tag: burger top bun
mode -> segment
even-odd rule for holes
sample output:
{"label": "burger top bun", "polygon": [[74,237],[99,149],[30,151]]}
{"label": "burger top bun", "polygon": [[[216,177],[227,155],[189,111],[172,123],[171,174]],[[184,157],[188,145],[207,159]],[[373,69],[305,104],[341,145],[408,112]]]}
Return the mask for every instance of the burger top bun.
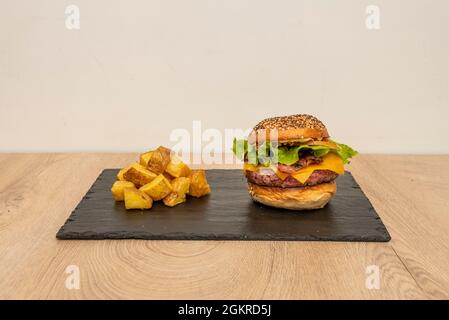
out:
{"label": "burger top bun", "polygon": [[274,131],[277,131],[277,140],[280,144],[285,143],[290,143],[305,140],[321,140],[329,138],[329,135],[325,126],[319,119],[313,116],[305,114],[300,114],[296,115],[284,116],[268,118],[261,121],[254,127],[248,138],[248,142],[252,144],[261,143],[268,139],[276,139]]}

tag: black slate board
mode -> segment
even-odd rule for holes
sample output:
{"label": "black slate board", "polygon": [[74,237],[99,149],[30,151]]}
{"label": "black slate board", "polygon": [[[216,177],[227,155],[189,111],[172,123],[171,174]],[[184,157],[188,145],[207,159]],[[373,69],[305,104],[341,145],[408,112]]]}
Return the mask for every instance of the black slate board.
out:
{"label": "black slate board", "polygon": [[180,240],[278,240],[369,241],[384,242],[390,240],[390,235],[369,201],[349,172],[337,179],[337,194],[325,208],[312,211],[292,211],[273,208],[252,202],[246,190],[246,181],[241,170],[207,170],[207,177],[213,193],[203,198],[188,197],[187,202],[173,208],[165,207],[162,202],[155,202],[152,209],[145,211],[136,210],[126,211],[122,202],[115,203],[109,190],[119,170],[106,168],[101,174],[57,234],[57,239],[157,239]]}

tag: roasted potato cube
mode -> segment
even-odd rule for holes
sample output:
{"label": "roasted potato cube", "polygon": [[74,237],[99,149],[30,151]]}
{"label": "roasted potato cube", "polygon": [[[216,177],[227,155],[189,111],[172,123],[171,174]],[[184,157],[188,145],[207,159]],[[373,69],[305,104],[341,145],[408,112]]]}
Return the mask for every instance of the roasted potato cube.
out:
{"label": "roasted potato cube", "polygon": [[124,179],[127,181],[133,182],[136,186],[136,187],[140,187],[150,182],[158,176],[154,173],[150,171],[138,163],[134,163],[123,175]]}
{"label": "roasted potato cube", "polygon": [[140,164],[145,167],[147,167],[152,154],[155,151],[149,151],[140,155]]}
{"label": "roasted potato cube", "polygon": [[189,191],[190,183],[190,179],[186,177],[178,177],[180,178],[176,178],[171,181],[171,184],[174,192],[177,192],[183,194],[187,194]]}
{"label": "roasted potato cube", "polygon": [[120,181],[126,181],[124,177],[124,173],[130,169],[131,165],[128,166],[123,168],[118,172],[117,176],[117,180]]}
{"label": "roasted potato cube", "polygon": [[152,171],[158,174],[159,174],[163,173],[166,169],[170,161],[170,156],[171,150],[167,148],[161,146],[152,152],[148,160],[147,168]]}
{"label": "roasted potato cube", "polygon": [[163,199],[164,204],[168,206],[172,207],[178,204],[182,203],[186,201],[186,195],[189,190],[190,183],[190,179],[185,177],[181,177],[173,179],[171,183],[173,190],[170,194]]}
{"label": "roasted potato cube", "polygon": [[164,176],[165,175],[160,174],[153,180],[149,183],[141,187],[139,190],[145,193],[149,196],[154,200],[157,201],[162,199],[172,192],[172,187],[170,183]]}
{"label": "roasted potato cube", "polygon": [[171,182],[174,178],[174,177],[169,174],[170,173],[164,172],[163,174],[166,179]]}
{"label": "roasted potato cube", "polygon": [[127,210],[132,209],[150,209],[152,206],[153,200],[147,195],[143,192],[135,188],[125,188],[124,191],[124,195],[125,207]]}
{"label": "roasted potato cube", "polygon": [[170,160],[171,156],[172,150],[163,146],[159,146],[156,150],[157,150],[164,154],[164,156],[169,158]]}
{"label": "roasted potato cube", "polygon": [[172,156],[171,160],[166,169],[166,172],[170,174],[172,176],[176,178],[181,177],[187,177],[190,175],[191,171],[189,167],[180,159],[176,156]]}
{"label": "roasted potato cube", "polygon": [[190,180],[189,195],[196,197],[200,197],[208,194],[212,191],[211,190],[206,178],[205,171],[203,170],[193,170],[189,176]]}
{"label": "roasted potato cube", "polygon": [[113,194],[115,201],[123,201],[124,199],[124,189],[127,188],[132,188],[136,186],[131,182],[125,181],[116,181],[113,185],[111,189],[112,194]]}
{"label": "roasted potato cube", "polygon": [[163,202],[166,206],[173,207],[181,203],[186,202],[186,196],[184,193],[172,192],[170,194],[163,199]]}

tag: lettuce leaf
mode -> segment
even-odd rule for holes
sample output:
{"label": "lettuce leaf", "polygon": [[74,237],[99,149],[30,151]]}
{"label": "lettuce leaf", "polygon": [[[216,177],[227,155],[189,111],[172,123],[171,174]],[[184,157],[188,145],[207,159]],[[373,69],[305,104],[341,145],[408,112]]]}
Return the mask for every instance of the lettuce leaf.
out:
{"label": "lettuce leaf", "polygon": [[261,145],[257,151],[255,146],[248,144],[248,141],[243,139],[238,140],[234,138],[232,151],[239,160],[246,160],[250,163],[268,165],[272,163],[279,163],[287,165],[292,165],[299,160],[299,151],[304,150],[309,150],[315,157],[322,157],[330,152],[334,152],[338,154],[345,164],[349,163],[349,159],[357,155],[359,153],[347,145],[333,141],[337,146],[337,148],[332,148],[328,146],[318,145],[302,145],[289,147],[287,146],[283,146],[275,147],[272,143],[266,142]]}
{"label": "lettuce leaf", "polygon": [[313,155],[317,157],[321,157],[328,153],[331,149],[327,146],[323,146],[299,145],[301,146],[289,147],[284,147],[282,146],[278,148],[278,159],[279,163],[285,164],[287,165],[291,165],[295,163],[299,160],[299,156],[298,152],[301,150],[309,149]]}
{"label": "lettuce leaf", "polygon": [[349,146],[348,145],[339,143],[334,141],[338,146],[339,147],[337,151],[336,149],[337,154],[341,157],[344,163],[350,163],[349,159],[357,155],[358,153],[357,151],[353,149]]}
{"label": "lettuce leaf", "polygon": [[248,151],[248,141],[244,139],[240,139],[238,140],[235,138],[234,137],[233,143],[232,150],[234,154],[239,160],[243,160],[245,158],[244,157]]}

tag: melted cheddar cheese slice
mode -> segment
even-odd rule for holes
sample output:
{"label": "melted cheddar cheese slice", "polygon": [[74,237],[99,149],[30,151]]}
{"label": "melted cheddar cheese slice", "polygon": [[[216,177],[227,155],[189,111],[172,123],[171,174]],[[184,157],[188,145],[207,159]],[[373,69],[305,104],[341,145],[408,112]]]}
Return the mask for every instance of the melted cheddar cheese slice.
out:
{"label": "melted cheddar cheese slice", "polygon": [[306,182],[315,170],[329,170],[337,173],[338,174],[344,174],[344,165],[342,159],[336,154],[331,152],[323,157],[323,161],[319,164],[313,164],[299,170],[292,174],[284,173],[279,171],[275,165],[267,167],[245,163],[243,170],[255,172],[262,168],[270,168],[280,179],[284,180],[290,175],[298,181],[302,183]]}
{"label": "melted cheddar cheese slice", "polygon": [[329,153],[323,157],[323,161],[319,164],[313,164],[301,169],[293,174],[292,175],[295,179],[302,183],[305,183],[315,170],[329,170],[337,173],[338,174],[344,174],[344,165],[342,160],[337,154],[333,153]]}
{"label": "melted cheddar cheese slice", "polygon": [[249,171],[254,172],[258,171],[261,166],[248,163],[244,163],[244,165],[243,170],[245,171]]}

